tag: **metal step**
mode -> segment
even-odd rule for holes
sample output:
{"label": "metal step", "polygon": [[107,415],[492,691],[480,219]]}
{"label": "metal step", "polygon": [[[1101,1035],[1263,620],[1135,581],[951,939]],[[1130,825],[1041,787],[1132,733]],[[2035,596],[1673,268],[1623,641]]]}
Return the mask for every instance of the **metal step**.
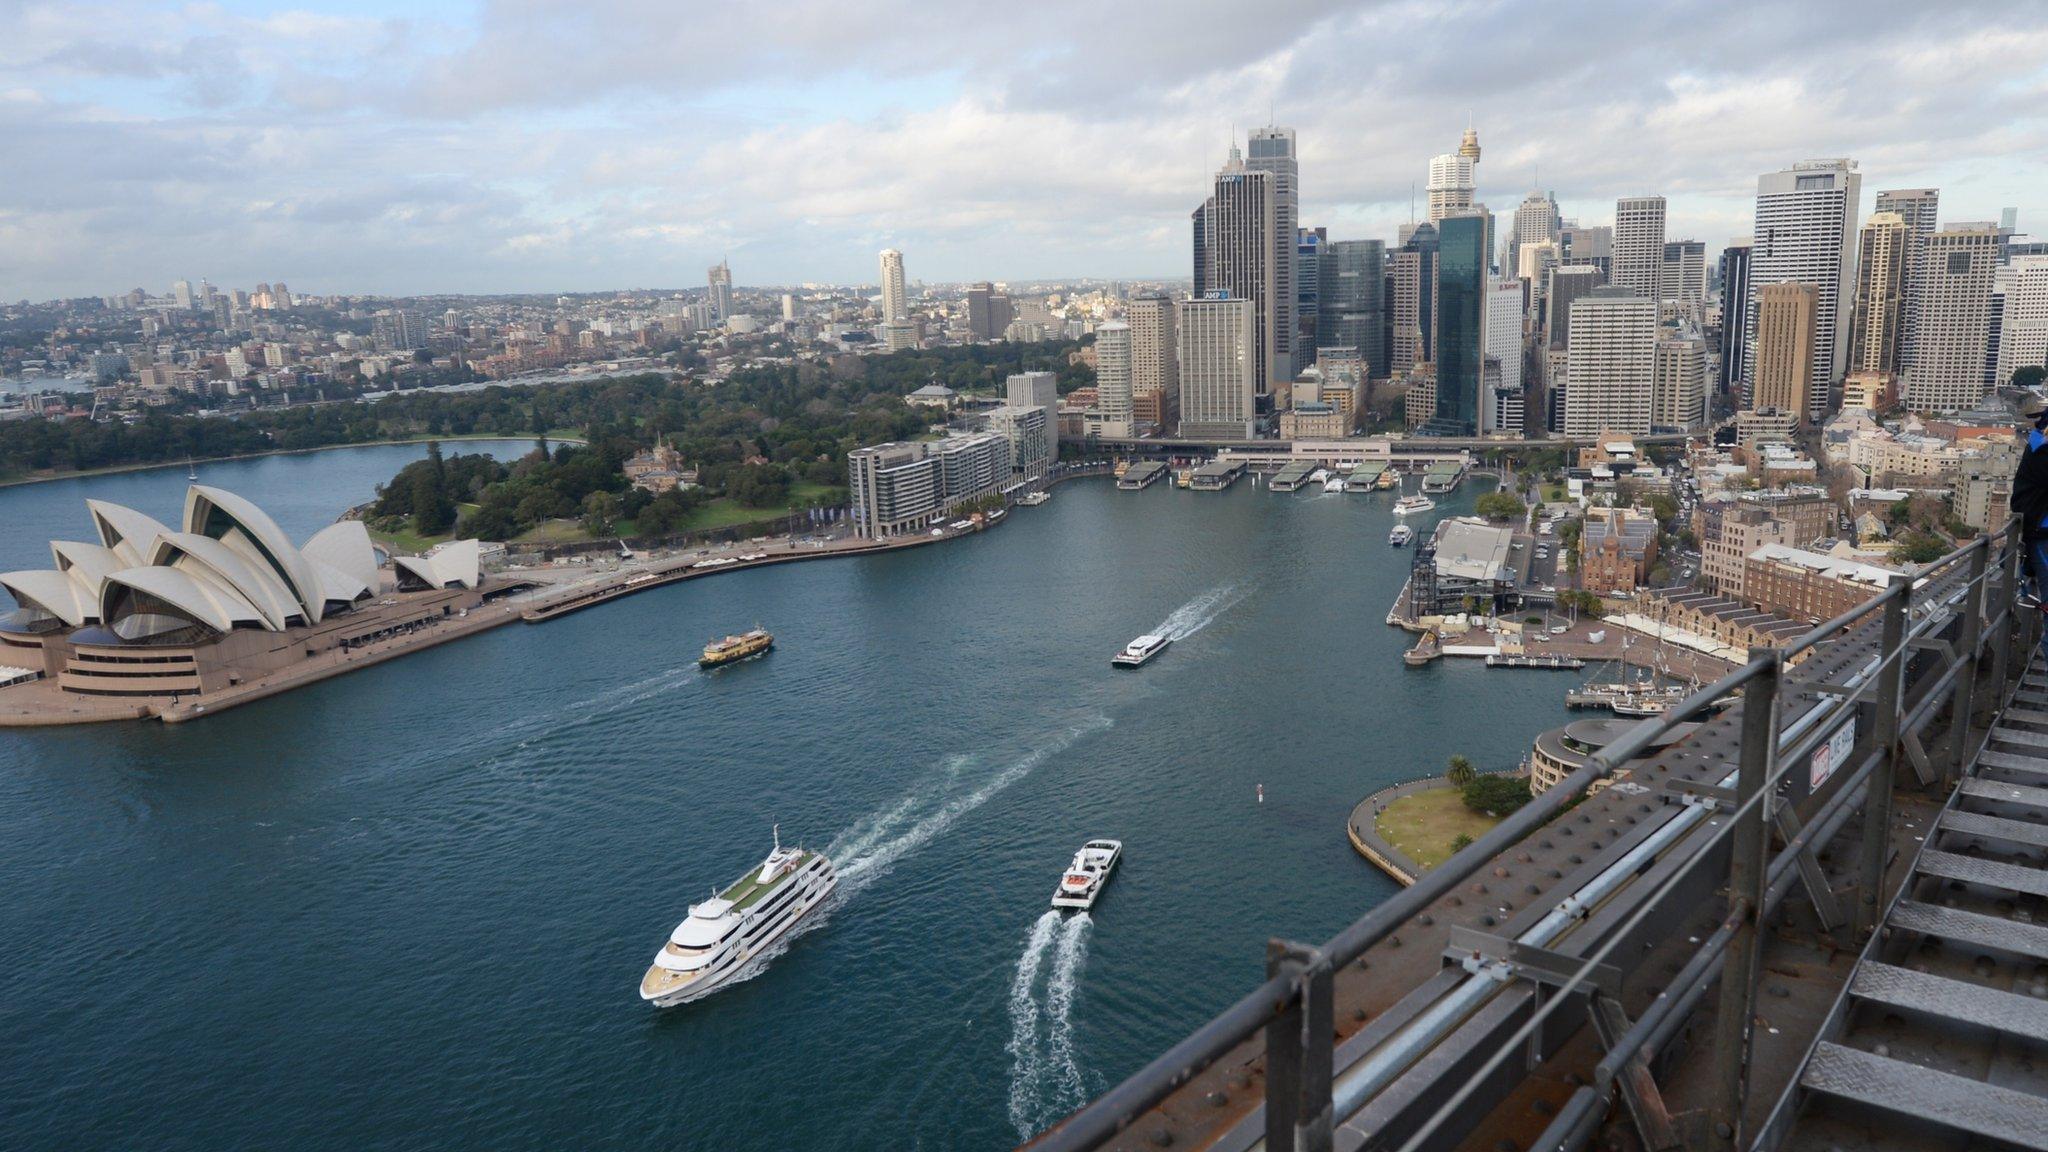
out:
{"label": "metal step", "polygon": [[2009,707],[2000,715],[2001,721],[2042,725],[2048,725],[2048,712],[2031,708]]}
{"label": "metal step", "polygon": [[2048,927],[1910,900],[1901,900],[1885,923],[1890,929],[1914,931],[1948,940],[1976,944],[2039,960],[2048,960]]}
{"label": "metal step", "polygon": [[1867,1002],[1908,1009],[1950,1020],[1960,1021],[2037,1040],[2048,1039],[2048,1002],[1988,987],[1867,960],[1856,967],[1849,994]]}
{"label": "metal step", "polygon": [[2039,733],[2000,725],[1991,729],[1991,739],[2001,742],[2039,748],[2048,748],[2048,733]]}
{"label": "metal step", "polygon": [[1921,874],[2044,897],[2048,897],[2048,871],[1929,849],[1921,853],[1916,870]]}
{"label": "metal step", "polygon": [[1950,809],[1940,816],[1938,822],[1940,830],[1958,835],[1988,837],[2033,847],[2048,848],[2048,825]]}
{"label": "metal step", "polygon": [[2035,757],[2017,753],[1988,751],[1979,753],[1977,764],[1984,767],[2027,773],[2035,773],[2048,775],[2048,757]]}
{"label": "metal step", "polygon": [[1974,777],[1961,780],[1959,790],[1964,797],[1985,801],[2025,805],[2033,808],[2048,809],[2048,788],[2036,787]]}
{"label": "metal step", "polygon": [[1824,1041],[1816,1047],[1800,1079],[1806,1089],[1892,1112],[1918,1117],[1952,1129],[2048,1152],[2048,1099]]}

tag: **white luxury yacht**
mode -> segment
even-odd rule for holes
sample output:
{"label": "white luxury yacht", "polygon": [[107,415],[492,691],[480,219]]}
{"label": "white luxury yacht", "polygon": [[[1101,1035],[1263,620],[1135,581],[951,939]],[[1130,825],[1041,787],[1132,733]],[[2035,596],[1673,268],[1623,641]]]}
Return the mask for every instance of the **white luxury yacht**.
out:
{"label": "white luxury yacht", "polygon": [[1397,515],[1404,515],[1431,510],[1436,506],[1434,501],[1423,495],[1401,497],[1395,504],[1394,511]]}
{"label": "white luxury yacht", "polygon": [[713,898],[690,906],[688,915],[656,955],[639,988],[643,1000],[665,1008],[699,999],[727,985],[808,914],[817,909],[838,883],[831,864],[824,856],[801,848],[781,848],[777,829],[774,848],[763,863]]}
{"label": "white luxury yacht", "polygon": [[1053,907],[1091,909],[1120,857],[1121,843],[1115,840],[1099,839],[1087,842],[1077,853],[1064,873],[1051,901]]}

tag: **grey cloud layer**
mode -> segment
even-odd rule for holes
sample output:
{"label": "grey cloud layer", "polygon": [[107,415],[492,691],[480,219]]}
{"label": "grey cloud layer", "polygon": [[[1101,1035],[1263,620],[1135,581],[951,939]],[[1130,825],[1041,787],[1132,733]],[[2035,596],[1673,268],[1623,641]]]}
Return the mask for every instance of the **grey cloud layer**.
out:
{"label": "grey cloud layer", "polygon": [[0,296],[95,294],[204,274],[223,284],[282,278],[307,289],[404,292],[686,285],[728,253],[742,282],[872,279],[874,249],[903,247],[915,277],[1177,274],[1185,263],[1185,216],[1234,131],[1274,116],[1301,131],[1306,220],[1345,236],[1391,236],[1429,155],[1452,146],[1469,113],[1482,132],[1481,196],[1504,213],[1537,178],[1586,219],[1605,219],[1616,195],[1662,191],[1673,198],[1671,231],[1718,243],[1744,231],[1754,174],[1809,155],[1856,156],[1870,187],[1938,183],[1950,218],[1989,215],[2008,203],[2046,232],[2048,14],[2025,6],[1858,4],[1537,5],[1510,3],[1055,5],[687,5],[630,0],[584,4],[488,3],[470,27],[280,11],[257,19],[209,9],[0,3]]}

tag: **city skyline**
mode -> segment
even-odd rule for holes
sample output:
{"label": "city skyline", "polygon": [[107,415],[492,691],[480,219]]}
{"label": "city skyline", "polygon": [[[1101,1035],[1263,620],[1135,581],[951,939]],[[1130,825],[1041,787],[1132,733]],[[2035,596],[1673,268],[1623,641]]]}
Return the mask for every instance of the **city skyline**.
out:
{"label": "city skyline", "polygon": [[[0,130],[23,163],[0,182],[0,299],[89,296],[204,277],[223,285],[286,277],[303,292],[397,295],[579,291],[692,283],[695,270],[729,257],[738,284],[867,283],[880,248],[910,252],[927,281],[1178,277],[1187,265],[1186,190],[1216,170],[1232,137],[1263,122],[1299,132],[1302,221],[1339,239],[1393,239],[1428,168],[1471,123],[1487,144],[1476,196],[1502,214],[1534,187],[1555,189],[1564,216],[1602,223],[1622,196],[1666,195],[1671,235],[1700,237],[1711,255],[1748,228],[1755,175],[1812,156],[1856,156],[1868,187],[1940,186],[1948,219],[1988,218],[2017,205],[2023,225],[2039,213],[2044,127],[2014,112],[2048,87],[2038,60],[2048,21],[1999,8],[1992,19],[1871,19],[1867,7],[1815,7],[1784,16],[1783,36],[1758,40],[1747,12],[1663,6],[1545,30],[1533,19],[1421,6],[1388,11],[1325,6],[1277,14],[1219,9],[1174,29],[1114,34],[1143,13],[1111,14],[1085,35],[1021,13],[987,13],[967,37],[915,19],[868,21],[824,7],[717,13],[672,33],[633,4],[600,6],[575,26],[519,7],[297,10],[264,14],[217,8],[157,12],[118,4],[90,11],[24,8],[1,20],[13,87],[0,96]],[[1440,48],[1388,59],[1333,84],[1348,52],[1406,30],[1468,54],[1502,40],[1518,47],[1477,83]],[[908,25],[920,28],[910,60],[876,66],[860,45]],[[1580,58],[1642,81],[1638,101],[1613,97],[1631,85],[1580,85]],[[1686,25],[1688,57],[1672,63],[1653,28]],[[1906,96],[1877,112],[1852,98],[1880,82]],[[598,30],[627,23],[645,35],[600,38]]]}

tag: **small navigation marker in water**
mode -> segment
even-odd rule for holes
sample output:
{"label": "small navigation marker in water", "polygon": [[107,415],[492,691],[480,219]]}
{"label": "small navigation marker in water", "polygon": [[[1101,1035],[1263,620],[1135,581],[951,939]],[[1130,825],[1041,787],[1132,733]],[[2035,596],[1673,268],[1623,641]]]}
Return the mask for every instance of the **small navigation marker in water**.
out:
{"label": "small navigation marker in water", "polygon": [[1261,783],[1256,785],[1258,803],[1263,804],[1263,785]]}

